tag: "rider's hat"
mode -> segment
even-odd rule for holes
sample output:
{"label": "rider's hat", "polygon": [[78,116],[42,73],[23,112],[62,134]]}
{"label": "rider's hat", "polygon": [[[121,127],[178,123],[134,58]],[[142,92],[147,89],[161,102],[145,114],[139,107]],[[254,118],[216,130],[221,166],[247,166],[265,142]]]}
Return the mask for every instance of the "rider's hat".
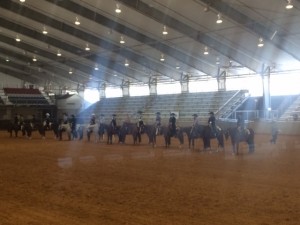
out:
{"label": "rider's hat", "polygon": [[198,117],[198,114],[194,114],[191,116],[195,117]]}
{"label": "rider's hat", "polygon": [[175,113],[170,113],[170,116],[175,116]]}
{"label": "rider's hat", "polygon": [[214,112],[210,111],[212,112],[209,112],[210,115],[214,115]]}
{"label": "rider's hat", "polygon": [[116,117],[116,114],[112,114],[113,117]]}
{"label": "rider's hat", "polygon": [[46,116],[50,116],[50,114],[48,113],[46,113]]}
{"label": "rider's hat", "polygon": [[160,115],[161,113],[160,112],[156,112],[156,115]]}
{"label": "rider's hat", "polygon": [[101,117],[104,117],[104,114],[100,114]]}

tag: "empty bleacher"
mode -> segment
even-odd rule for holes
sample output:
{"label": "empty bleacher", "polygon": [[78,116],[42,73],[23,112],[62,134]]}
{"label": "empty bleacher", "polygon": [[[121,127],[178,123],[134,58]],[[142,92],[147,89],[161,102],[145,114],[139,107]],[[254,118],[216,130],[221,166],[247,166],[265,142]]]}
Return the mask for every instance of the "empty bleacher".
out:
{"label": "empty bleacher", "polygon": [[143,120],[147,123],[153,123],[155,119],[155,113],[160,112],[163,121],[167,122],[170,112],[174,112],[178,113],[178,122],[182,125],[187,124],[191,124],[193,119],[192,115],[197,112],[200,120],[207,121],[209,111],[215,112],[217,117],[224,114],[228,109],[223,105],[228,105],[230,106],[235,104],[237,100],[236,95],[238,99],[243,98],[240,96],[245,96],[244,92],[232,91],[219,91],[217,92],[186,93],[178,94],[160,95],[142,96],[134,97],[104,98],[79,114],[80,117],[88,118],[93,112],[98,116],[103,113],[106,118],[110,118],[112,114],[117,114],[117,120],[120,122],[124,121],[128,116],[128,115],[134,119],[138,115],[138,111],[143,111]]}
{"label": "empty bleacher", "polygon": [[49,105],[49,103],[38,89],[30,88],[3,88],[4,92],[4,93],[7,97],[8,102],[15,105]]}

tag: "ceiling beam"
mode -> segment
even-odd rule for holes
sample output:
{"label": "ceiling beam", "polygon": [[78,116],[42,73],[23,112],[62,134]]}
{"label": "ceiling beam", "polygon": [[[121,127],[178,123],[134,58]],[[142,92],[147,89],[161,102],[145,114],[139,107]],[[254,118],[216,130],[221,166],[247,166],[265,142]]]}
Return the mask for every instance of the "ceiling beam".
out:
{"label": "ceiling beam", "polygon": [[[258,38],[261,37],[275,46],[280,49],[287,53],[296,59],[300,61],[300,54],[295,45],[284,38],[285,34],[281,34],[278,28],[270,26],[266,26],[255,20],[240,12],[226,3],[221,0],[213,0],[215,1],[207,0],[198,0],[206,4],[211,8],[213,8],[224,16],[228,17],[236,23],[240,24],[245,28],[258,35]],[[274,36],[275,31],[276,35]]]}
{"label": "ceiling beam", "polygon": [[[150,70],[154,70],[161,73],[165,70],[163,66],[159,63],[150,60],[136,53],[131,50],[122,48],[119,46],[113,43],[90,34],[81,30],[77,29],[72,26],[49,17],[41,13],[31,9],[23,5],[8,0],[0,1],[0,7],[4,8],[18,14],[59,30],[63,32],[76,37],[92,44],[94,44],[103,48],[121,55],[126,58],[129,58],[137,63],[141,63],[141,58],[143,58],[143,66],[147,67],[151,66]],[[12,23],[5,28],[10,29],[17,30],[20,34],[24,33],[24,34],[33,38],[38,39],[58,48],[63,49],[72,53],[78,55],[78,52],[82,52],[82,48],[77,48],[75,47],[48,36],[46,37],[41,33],[32,30],[32,32],[28,31],[29,29],[21,26],[12,22],[6,21],[6,23]],[[126,70],[120,70],[121,66],[117,66],[118,62],[110,60],[108,64],[100,63],[105,67],[107,66],[111,69],[123,74],[125,76],[135,79],[137,79],[131,75],[135,72],[130,69],[131,68],[126,68]],[[139,81],[147,82],[148,78],[148,74],[144,75],[144,79]],[[98,58],[96,53],[95,56],[90,58]],[[144,74],[140,74],[140,78],[142,78]],[[80,57],[85,57],[85,55],[80,55]],[[0,21],[1,25],[3,23]],[[168,74],[163,74],[166,76]]]}
{"label": "ceiling beam", "polygon": [[[180,62],[198,70],[206,74],[211,75],[215,74],[216,70],[216,67],[203,59],[196,58],[170,46],[164,43],[160,40],[152,38],[142,33],[128,27],[114,20],[108,18],[102,15],[80,5],[72,1],[68,0],[61,1],[51,0],[46,1],[53,3],[82,17],[84,17],[109,28],[111,28],[116,31],[138,41],[147,45],[161,52],[174,58]],[[165,69],[154,61],[150,61],[145,57],[128,52],[127,53],[128,49],[120,48],[114,46],[113,51],[117,51],[125,56],[133,58],[135,62],[152,70],[162,73]],[[174,68],[173,71],[176,75],[175,79],[180,80],[180,73],[176,70],[175,65],[170,65],[170,68]],[[162,75],[169,76],[167,73]]]}
{"label": "ceiling beam", "polygon": [[239,50],[219,41],[216,39],[211,37],[207,34],[198,30],[197,30],[190,26],[182,22],[175,18],[165,14],[159,10],[154,7],[147,4],[140,0],[118,0],[123,4],[161,23],[179,32],[188,36],[194,40],[205,45],[210,48],[211,48],[225,56],[252,70],[257,72],[260,71],[261,63],[259,59],[254,58],[246,53]]}

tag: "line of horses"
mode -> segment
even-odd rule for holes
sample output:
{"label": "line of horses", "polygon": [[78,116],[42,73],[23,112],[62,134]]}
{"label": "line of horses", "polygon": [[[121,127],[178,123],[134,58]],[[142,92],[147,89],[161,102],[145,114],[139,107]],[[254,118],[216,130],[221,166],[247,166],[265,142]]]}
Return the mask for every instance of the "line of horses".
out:
{"label": "line of horses", "polygon": [[107,144],[112,144],[114,138],[117,138],[119,143],[126,143],[126,136],[131,135],[133,140],[133,144],[137,144],[141,143],[142,134],[147,134],[150,143],[154,148],[157,143],[157,137],[161,135],[164,139],[166,149],[171,146],[171,139],[178,139],[180,149],[184,143],[184,135],[188,136],[187,137],[189,149],[195,149],[195,140],[201,139],[203,143],[203,149],[206,150],[211,149],[211,140],[213,139],[217,140],[218,145],[218,149],[224,150],[225,144],[225,140],[230,139],[232,146],[232,150],[233,154],[238,154],[240,142],[247,142],[249,153],[253,153],[255,149],[254,138],[254,130],[250,128],[245,129],[241,131],[236,127],[230,127],[225,129],[217,128],[214,132],[209,125],[199,125],[195,127],[181,127],[177,129],[175,133],[174,133],[169,126],[160,126],[159,128],[154,125],[146,125],[139,127],[134,123],[123,123],[122,126],[113,127],[109,124],[103,123],[97,124],[92,128],[88,128],[84,125],[78,125],[76,130],[72,130],[70,124],[64,124],[57,122],[52,122],[50,127],[46,127],[44,123],[31,124],[30,121],[24,121],[23,125],[18,125],[11,123],[8,128],[11,138],[13,135],[17,138],[19,130],[25,137],[31,138],[32,132],[38,131],[42,138],[45,138],[47,129],[53,132],[55,138],[62,141],[63,132],[66,132],[68,140],[77,139],[82,140],[84,135],[84,131],[86,131],[87,139],[89,142],[93,136],[95,141],[104,141],[104,133],[107,137]]}

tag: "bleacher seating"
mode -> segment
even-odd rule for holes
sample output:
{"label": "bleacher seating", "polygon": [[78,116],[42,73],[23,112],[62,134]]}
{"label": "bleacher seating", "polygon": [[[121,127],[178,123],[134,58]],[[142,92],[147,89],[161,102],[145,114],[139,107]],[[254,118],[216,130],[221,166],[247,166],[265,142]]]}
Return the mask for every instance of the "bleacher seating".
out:
{"label": "bleacher seating", "polygon": [[94,113],[98,116],[103,113],[106,118],[110,118],[112,114],[117,114],[117,120],[120,122],[124,121],[129,114],[133,119],[137,117],[139,111],[143,111],[143,120],[147,123],[153,123],[155,119],[155,113],[160,111],[163,122],[168,120],[170,112],[178,112],[179,116],[178,121],[181,125],[186,124],[191,124],[193,119],[192,115],[196,112],[199,116],[199,119],[207,122],[208,114],[211,111],[215,112],[217,117],[224,113],[221,109],[225,103],[229,104],[230,100],[236,95],[237,91],[221,91],[217,92],[187,93],[177,94],[161,95],[130,97],[108,98],[104,98],[79,114],[80,117],[89,118],[92,113]]}
{"label": "bleacher seating", "polygon": [[7,96],[10,103],[11,102],[12,104],[21,105],[49,105],[49,103],[38,89],[30,88],[3,88],[4,92]]}

